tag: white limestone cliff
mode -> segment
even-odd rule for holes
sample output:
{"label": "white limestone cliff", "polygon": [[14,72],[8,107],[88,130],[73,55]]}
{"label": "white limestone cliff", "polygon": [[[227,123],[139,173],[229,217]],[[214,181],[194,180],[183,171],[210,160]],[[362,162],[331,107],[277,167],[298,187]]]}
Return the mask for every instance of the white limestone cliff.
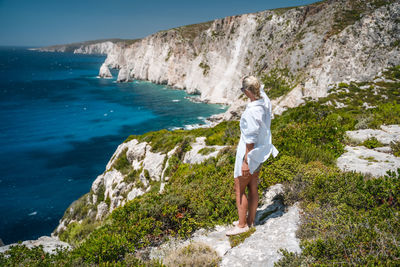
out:
{"label": "white limestone cliff", "polygon": [[112,75],[108,67],[105,63],[103,63],[100,69],[99,73],[99,77],[104,78],[112,78]]}
{"label": "white limestone cliff", "polygon": [[[345,10],[355,8],[350,0],[329,0],[301,7],[273,10],[227,17],[208,22],[161,31],[141,39],[129,41],[107,42],[80,44],[71,47],[65,46],[55,46],[60,50],[73,49],[73,53],[94,53],[107,54],[105,66],[119,69],[118,82],[128,82],[134,79],[147,80],[156,83],[165,84],[200,95],[200,100],[216,103],[234,104],[240,95],[240,78],[248,74],[254,74],[261,78],[265,75],[286,80],[292,91],[272,101],[275,113],[279,114],[289,107],[294,107],[304,102],[303,97],[317,98],[326,95],[330,85],[341,82],[369,80],[384,68],[400,64],[400,48],[398,44],[400,37],[400,27],[398,20],[400,13],[400,1],[393,1],[388,5],[366,10],[360,14],[360,19],[346,26],[340,31],[335,30],[340,21],[335,21],[335,17]],[[367,0],[366,7],[370,6]]]}
{"label": "white limestone cliff", "polygon": [[[134,78],[170,85],[185,90],[190,93],[197,93],[201,95],[201,100],[216,103],[231,103],[237,101],[240,94],[240,78],[249,73],[259,73],[259,77],[279,69],[288,70],[292,78],[287,80],[296,87],[289,94],[273,101],[274,113],[280,113],[288,107],[294,107],[303,102],[302,97],[319,97],[327,95],[329,85],[344,81],[356,80],[363,81],[372,78],[384,67],[400,64],[400,55],[399,46],[393,45],[400,37],[400,25],[395,22],[400,13],[400,3],[396,1],[366,14],[358,21],[346,28],[338,34],[331,34],[329,31],[334,23],[334,13],[344,5],[348,5],[349,1],[326,1],[318,4],[290,9],[283,13],[275,11],[266,11],[229,17],[198,25],[191,25],[156,33],[127,46],[115,44],[104,63],[113,68],[121,68],[119,81],[128,81]],[[194,36],[187,33],[192,31]]]}
{"label": "white limestone cliff", "polygon": [[[90,192],[71,204],[60,221],[52,236],[55,237],[67,229],[68,225],[74,222],[79,224],[85,219],[102,220],[116,208],[124,205],[126,202],[144,194],[150,190],[152,182],[161,182],[160,192],[162,192],[169,179],[167,176],[169,164],[169,160],[177,152],[178,146],[165,153],[152,151],[152,146],[146,142],[139,142],[136,138],[119,145],[106,166],[106,170],[93,181]],[[225,146],[207,146],[205,143],[205,137],[198,137],[191,145],[191,150],[182,155],[184,162],[192,164],[200,163],[211,157],[216,157],[220,150]],[[81,214],[78,209],[83,206],[89,207],[85,214]],[[119,167],[119,161],[126,161],[127,166]]]}

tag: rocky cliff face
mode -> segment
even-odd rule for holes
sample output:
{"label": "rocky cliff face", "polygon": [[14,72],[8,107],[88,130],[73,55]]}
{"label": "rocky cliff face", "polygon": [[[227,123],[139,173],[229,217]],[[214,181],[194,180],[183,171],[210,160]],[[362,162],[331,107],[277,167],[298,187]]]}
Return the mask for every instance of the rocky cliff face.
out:
{"label": "rocky cliff face", "polygon": [[121,69],[117,79],[122,82],[138,79],[148,80],[157,83],[167,84],[194,94],[200,94],[202,100],[206,101],[231,104],[237,100],[240,94],[240,78],[247,74],[255,74],[261,78],[267,78],[286,84],[289,90],[283,92],[273,101],[275,113],[279,113],[287,108],[299,105],[304,97],[318,97],[325,96],[331,84],[352,80],[363,81],[371,78],[385,67],[400,64],[399,42],[400,36],[400,27],[398,19],[400,15],[400,1],[365,1],[331,0],[316,3],[308,6],[274,10],[228,17],[200,24],[190,25],[159,32],[129,44],[123,42],[94,44],[73,50],[77,53],[92,53],[103,52],[107,54],[105,63],[108,67]]}
{"label": "rocky cliff face", "polygon": [[107,165],[105,171],[94,180],[90,192],[86,194],[72,204],[66,211],[59,225],[51,236],[57,236],[63,232],[70,223],[81,223],[85,220],[98,221],[102,220],[116,208],[122,206],[127,202],[147,192],[151,189],[153,182],[161,182],[160,193],[162,191],[166,183],[169,179],[168,175],[169,161],[172,157],[181,153],[185,163],[200,163],[211,157],[216,157],[217,155],[224,146],[207,146],[205,143],[205,137],[198,137],[192,142],[190,150],[183,154],[180,147],[176,147],[169,151],[165,152],[157,152],[153,151],[152,146],[146,142],[140,142],[134,139],[119,145]]}

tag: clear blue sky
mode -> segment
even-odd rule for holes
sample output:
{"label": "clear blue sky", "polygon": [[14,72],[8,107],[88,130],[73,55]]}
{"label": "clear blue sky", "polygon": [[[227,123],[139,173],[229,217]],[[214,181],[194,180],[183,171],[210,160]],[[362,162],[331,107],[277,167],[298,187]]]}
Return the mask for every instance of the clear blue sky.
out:
{"label": "clear blue sky", "polygon": [[141,38],[158,31],[184,25],[202,22],[233,15],[260,11],[273,8],[304,5],[316,2],[316,0],[283,0],[279,1],[267,0],[202,0],[198,1],[182,0],[172,0],[168,1],[152,0],[142,1],[130,0],[18,0],[0,0],[0,45],[37,46],[59,44],[107,38],[126,38],[130,39]]}

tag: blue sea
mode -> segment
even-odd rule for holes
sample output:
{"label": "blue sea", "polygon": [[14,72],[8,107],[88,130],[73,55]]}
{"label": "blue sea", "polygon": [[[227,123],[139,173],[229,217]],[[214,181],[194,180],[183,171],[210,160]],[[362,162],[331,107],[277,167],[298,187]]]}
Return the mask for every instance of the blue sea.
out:
{"label": "blue sea", "polygon": [[142,134],[149,131],[204,124],[204,118],[226,110],[225,106],[191,102],[184,91],[142,81],[135,81],[128,83],[116,83],[115,79],[101,79],[97,77],[99,69],[105,58],[104,56],[81,55],[66,53],[50,53],[31,51],[25,48],[1,47],[0,53],[0,237],[5,244],[22,240],[35,239],[43,235],[50,235],[57,225],[67,207],[75,200],[90,190],[91,184],[97,176],[103,172],[106,164],[119,144],[132,134]]}

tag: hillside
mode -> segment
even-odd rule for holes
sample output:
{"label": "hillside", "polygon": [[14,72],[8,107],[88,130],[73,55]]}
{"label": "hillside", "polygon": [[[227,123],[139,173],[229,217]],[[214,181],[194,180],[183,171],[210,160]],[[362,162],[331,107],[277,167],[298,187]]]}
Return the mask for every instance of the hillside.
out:
{"label": "hillside", "polygon": [[[246,235],[230,240],[221,235],[231,222],[237,219],[233,188],[233,169],[236,147],[239,140],[239,125],[236,119],[221,122],[213,127],[190,130],[160,131],[129,137],[117,149],[102,173],[95,179],[89,192],[73,203],[66,211],[53,235],[72,245],[72,249],[50,254],[39,248],[29,249],[20,245],[0,255],[0,265],[67,265],[172,266],[197,259],[197,266],[230,266],[251,263],[262,266],[341,265],[400,265],[400,201],[400,167],[400,136],[396,131],[387,142],[381,138],[379,129],[399,129],[400,113],[399,11],[400,1],[324,1],[309,6],[275,10],[237,16],[160,32],[130,44],[112,44],[104,65],[117,68],[129,79],[137,77],[178,86],[192,80],[191,87],[182,86],[189,91],[193,89],[204,99],[239,101],[245,102],[240,94],[233,89],[239,87],[237,78],[247,72],[254,72],[262,79],[274,101],[276,115],[272,123],[273,142],[280,152],[278,157],[265,162],[260,175],[259,190],[261,199],[256,227]],[[343,155],[360,149],[371,149],[388,157],[378,158],[364,154],[356,156],[358,172],[350,172],[354,162]],[[79,49],[88,53],[94,51],[93,44]],[[356,135],[363,131],[374,134],[361,138]],[[386,169],[375,173],[376,165]],[[212,83],[215,79],[227,88]],[[237,111],[231,118],[241,116]]]}

